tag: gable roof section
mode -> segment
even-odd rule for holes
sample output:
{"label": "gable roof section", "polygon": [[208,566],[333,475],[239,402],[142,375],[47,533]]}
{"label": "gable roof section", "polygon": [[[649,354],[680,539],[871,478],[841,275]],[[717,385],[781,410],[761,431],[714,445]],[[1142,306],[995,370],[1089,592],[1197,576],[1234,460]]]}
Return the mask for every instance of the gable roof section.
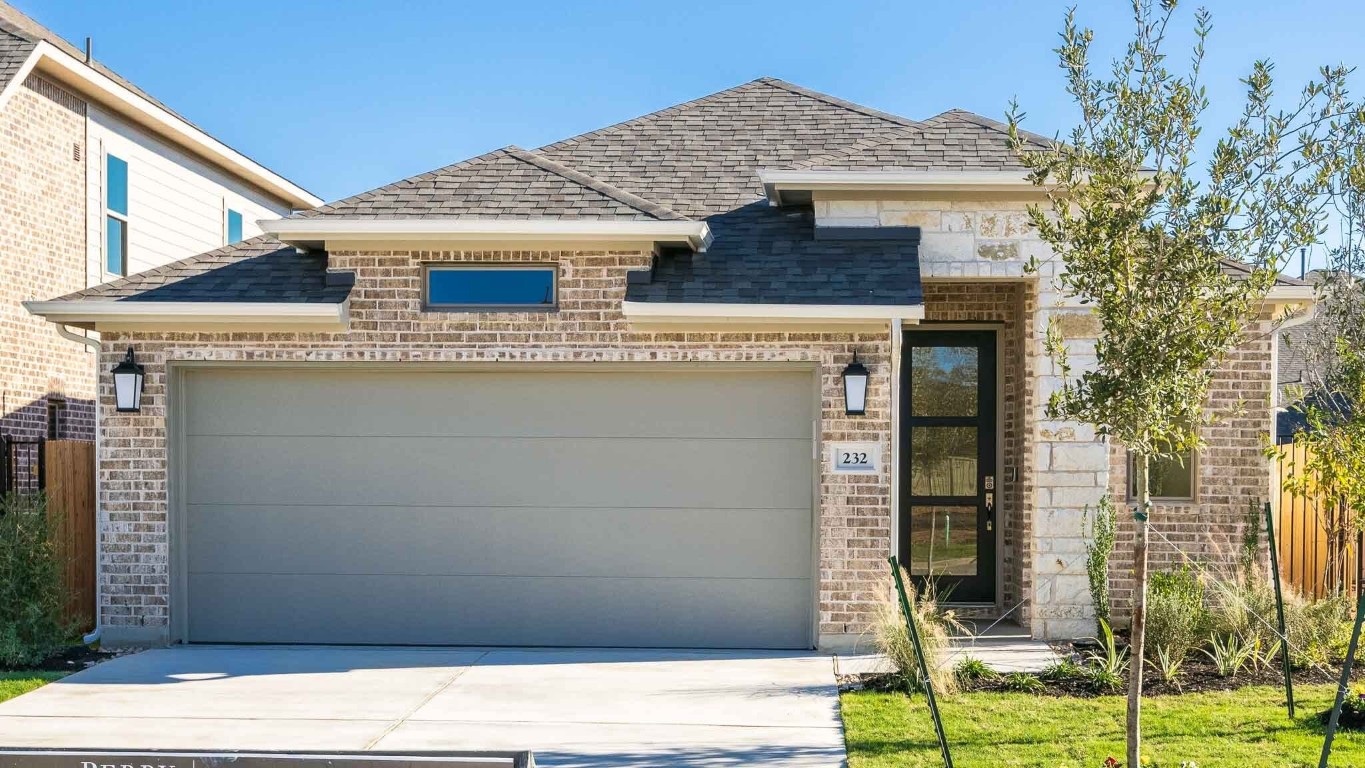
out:
{"label": "gable roof section", "polygon": [[542,147],[535,152],[623,189],[655,201],[693,219],[722,214],[764,198],[756,171],[763,167],[782,167],[847,148],[859,142],[878,142],[917,124],[913,121],[822,94],[772,78],[763,78],[698,99]]}
{"label": "gable roof section", "polygon": [[314,219],[327,217],[389,219],[426,218],[476,218],[495,219],[578,218],[665,221],[682,221],[686,218],[669,209],[545,157],[511,146],[307,211],[297,213],[292,218]]}

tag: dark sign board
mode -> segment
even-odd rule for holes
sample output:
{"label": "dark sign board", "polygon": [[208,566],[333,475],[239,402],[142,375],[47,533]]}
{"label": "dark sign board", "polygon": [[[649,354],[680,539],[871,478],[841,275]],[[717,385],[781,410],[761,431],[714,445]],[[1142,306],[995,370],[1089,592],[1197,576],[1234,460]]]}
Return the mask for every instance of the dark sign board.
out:
{"label": "dark sign board", "polygon": [[327,752],[249,752],[173,750],[125,751],[119,750],[22,749],[0,749],[0,768],[535,768],[531,752],[416,752],[402,753],[355,751]]}

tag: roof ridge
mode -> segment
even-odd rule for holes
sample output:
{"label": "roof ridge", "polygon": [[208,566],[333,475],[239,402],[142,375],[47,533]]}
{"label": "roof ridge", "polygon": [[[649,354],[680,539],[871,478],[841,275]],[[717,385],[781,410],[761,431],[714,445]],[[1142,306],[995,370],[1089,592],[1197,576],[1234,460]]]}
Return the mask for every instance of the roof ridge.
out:
{"label": "roof ridge", "polygon": [[804,87],[774,77],[763,77],[756,81],[786,90],[792,93],[821,101],[825,103],[861,114],[881,119],[905,127],[920,127],[918,122],[904,117],[872,108]]}
{"label": "roof ridge", "polygon": [[633,125],[641,121],[655,118],[689,108],[747,88],[763,82],[764,78],[749,81],[678,104],[673,105],[587,132],[570,137],[538,147],[535,151],[540,152],[562,148],[584,140],[609,134]]}
{"label": "roof ridge", "polygon": [[[926,123],[949,115],[953,115],[970,123],[1008,135],[1009,127],[1006,123],[960,108],[952,108],[926,119]],[[1021,128],[1019,132],[1020,136],[1031,142],[1042,145],[1046,148],[1050,148],[1057,143],[1057,139],[1051,139],[1044,136]]]}
{"label": "roof ridge", "polygon": [[665,206],[629,192],[574,168],[539,154],[511,145],[504,150],[510,156],[604,195],[654,218],[662,220],[686,220],[688,219]]}

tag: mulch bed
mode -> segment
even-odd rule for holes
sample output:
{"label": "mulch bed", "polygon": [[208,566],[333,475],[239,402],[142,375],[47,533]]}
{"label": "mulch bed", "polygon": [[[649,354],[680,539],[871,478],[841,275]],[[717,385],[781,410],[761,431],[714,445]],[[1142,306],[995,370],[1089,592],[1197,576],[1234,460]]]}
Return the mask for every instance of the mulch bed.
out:
{"label": "mulch bed", "polygon": [[[1230,691],[1249,686],[1283,686],[1283,672],[1278,664],[1256,670],[1245,668],[1233,677],[1220,677],[1212,661],[1195,651],[1182,665],[1177,684],[1162,682],[1155,671],[1149,667],[1144,671],[1143,694],[1158,696],[1215,691]],[[1123,695],[1126,691],[1126,676],[1124,688],[1113,691],[1097,691],[1084,676],[1059,680],[1040,680],[1045,687],[1035,694],[1067,697],[1090,698],[1106,695]],[[905,690],[899,676],[888,672],[842,676],[840,683],[846,689],[864,689],[880,691]],[[1322,668],[1300,669],[1293,672],[1292,677],[1295,685],[1334,684],[1339,681],[1340,662],[1326,667],[1327,675]],[[961,690],[968,692],[1012,692],[1002,677],[962,683]],[[1358,663],[1352,666],[1352,682],[1365,682],[1365,664]],[[1076,659],[1086,658],[1074,648],[1058,648],[1062,653]]]}
{"label": "mulch bed", "polygon": [[[19,669],[26,670],[72,672],[79,671],[121,654],[113,652],[95,650],[85,645],[74,645],[65,648],[38,664],[25,666]],[[20,671],[15,669],[0,667],[0,671]]]}

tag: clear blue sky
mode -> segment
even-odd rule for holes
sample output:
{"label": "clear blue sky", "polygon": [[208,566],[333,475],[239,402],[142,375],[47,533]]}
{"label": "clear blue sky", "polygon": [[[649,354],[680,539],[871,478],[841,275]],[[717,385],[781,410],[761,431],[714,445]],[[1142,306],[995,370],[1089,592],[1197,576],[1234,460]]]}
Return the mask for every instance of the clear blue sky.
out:
{"label": "clear blue sky", "polygon": [[[95,56],[226,142],[327,199],[339,198],[509,144],[532,148],[767,75],[913,118],[926,117],[956,106],[999,119],[1015,95],[1029,114],[1028,128],[1051,135],[1074,121],[1052,50],[1067,2],[1048,0],[970,0],[688,2],[357,0],[235,0],[231,3],[173,0],[10,0],[43,24],[78,44],[93,35]],[[1287,97],[1322,64],[1365,64],[1365,4],[1358,0],[1209,0],[1215,26],[1205,71],[1213,103],[1209,128],[1227,125],[1241,106],[1239,79],[1255,58],[1271,58]],[[1107,58],[1132,30],[1127,0],[1078,0],[1080,18],[1097,31],[1097,47]],[[1183,43],[1196,5],[1178,11]],[[1183,61],[1188,48],[1172,47]]]}

